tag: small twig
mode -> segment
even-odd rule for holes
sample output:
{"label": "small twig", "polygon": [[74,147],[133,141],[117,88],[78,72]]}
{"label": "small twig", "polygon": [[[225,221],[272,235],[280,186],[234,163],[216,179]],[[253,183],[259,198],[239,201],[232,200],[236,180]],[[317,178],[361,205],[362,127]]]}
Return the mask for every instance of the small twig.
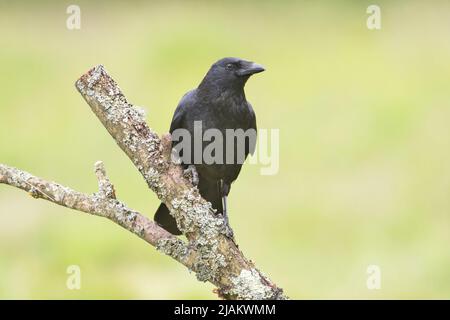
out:
{"label": "small twig", "polygon": [[116,199],[116,196],[114,187],[107,176],[106,171],[104,165],[102,161],[99,161],[94,164],[95,169],[95,173],[97,177],[99,190],[99,194],[105,197],[106,198],[112,199]]}

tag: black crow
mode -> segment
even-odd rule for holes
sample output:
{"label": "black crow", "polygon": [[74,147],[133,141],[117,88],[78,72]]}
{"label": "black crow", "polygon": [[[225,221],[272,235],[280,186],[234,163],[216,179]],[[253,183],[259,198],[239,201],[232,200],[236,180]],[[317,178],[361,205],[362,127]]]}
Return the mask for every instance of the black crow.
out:
{"label": "black crow", "polygon": [[[246,99],[244,91],[244,86],[251,75],[265,70],[261,65],[237,58],[224,58],[213,64],[198,87],[184,95],[176,109],[171,123],[170,132],[173,136],[176,129],[184,129],[190,133],[191,145],[190,156],[186,157],[185,149],[180,152],[182,163],[185,168],[194,165],[198,176],[197,186],[202,197],[211,203],[213,208],[224,215],[228,224],[226,204],[226,198],[230,191],[231,183],[238,177],[243,161],[239,161],[237,139],[233,138],[227,139],[226,130],[230,129],[242,131],[253,131],[255,135],[253,140],[249,137],[245,138],[244,153],[244,161],[249,153],[253,153],[256,141],[256,117],[251,105]],[[209,143],[208,141],[201,141],[201,150],[194,148],[194,140],[203,138],[195,135],[195,127],[199,123],[203,132],[209,129],[214,129],[223,135],[223,147],[214,151],[222,154],[213,154],[223,161],[212,162],[203,160],[203,152]],[[155,221],[162,227],[173,234],[177,235],[181,234],[174,218],[170,215],[167,207],[162,202],[154,216]],[[226,157],[230,152],[234,152],[231,163]],[[201,161],[194,159],[200,151]],[[173,147],[177,150],[177,142],[173,141]]]}

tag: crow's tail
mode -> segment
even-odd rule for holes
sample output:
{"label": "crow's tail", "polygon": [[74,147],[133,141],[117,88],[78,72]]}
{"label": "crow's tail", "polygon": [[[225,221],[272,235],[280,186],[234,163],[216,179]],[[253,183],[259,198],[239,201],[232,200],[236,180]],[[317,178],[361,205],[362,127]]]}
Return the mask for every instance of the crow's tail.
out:
{"label": "crow's tail", "polygon": [[169,232],[175,235],[180,235],[182,234],[180,230],[179,230],[177,226],[176,221],[170,214],[169,210],[164,203],[161,203],[159,207],[154,216],[154,219],[157,224]]}

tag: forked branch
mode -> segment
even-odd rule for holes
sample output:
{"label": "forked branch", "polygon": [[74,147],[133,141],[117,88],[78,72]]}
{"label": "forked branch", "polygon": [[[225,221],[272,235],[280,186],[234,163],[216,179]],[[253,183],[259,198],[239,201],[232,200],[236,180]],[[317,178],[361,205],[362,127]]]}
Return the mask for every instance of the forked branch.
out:
{"label": "forked branch", "polygon": [[77,210],[108,218],[135,234],[196,273],[198,280],[211,282],[216,286],[219,296],[228,299],[287,299],[281,289],[259,271],[250,260],[246,258],[229,236],[222,216],[214,214],[210,204],[201,197],[198,191],[183,174],[181,166],[171,160],[171,144],[170,135],[164,135],[161,140],[147,125],[143,111],[129,103],[113,79],[108,74],[100,64],[84,74],[76,83],[76,87],[103,125],[130,159],[142,175],[149,187],[168,208],[176,220],[179,228],[186,237],[186,242],[172,235],[141,214],[129,208],[116,198],[114,188],[108,178],[101,162],[96,164],[95,170],[99,183],[99,191],[93,195],[84,194],[52,182],[46,181],[14,168],[0,165],[0,183],[8,184],[25,190],[35,197],[44,199]]}

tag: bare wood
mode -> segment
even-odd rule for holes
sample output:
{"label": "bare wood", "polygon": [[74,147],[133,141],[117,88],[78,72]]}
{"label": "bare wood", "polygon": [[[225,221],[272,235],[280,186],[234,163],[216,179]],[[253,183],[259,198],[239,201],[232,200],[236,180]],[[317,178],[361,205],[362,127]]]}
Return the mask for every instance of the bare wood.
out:
{"label": "bare wood", "polygon": [[172,257],[196,273],[198,280],[211,282],[216,286],[219,296],[228,299],[286,299],[284,292],[259,271],[243,254],[238,248],[233,239],[229,237],[222,216],[214,213],[210,204],[199,195],[198,191],[183,174],[181,167],[170,159],[171,149],[170,135],[164,135],[161,140],[147,125],[143,112],[128,102],[115,82],[100,64],[84,74],[76,83],[76,87],[107,130],[141,173],[151,190],[165,203],[176,220],[179,228],[188,239],[188,244],[168,233],[144,216],[137,212],[128,208],[115,198],[114,188],[108,179],[101,163],[96,163],[96,173],[99,183],[99,192],[92,196],[80,193],[57,184],[45,181],[13,168],[0,165],[0,182],[26,190],[34,196],[74,209],[109,218],[145,240],[166,254]]}

